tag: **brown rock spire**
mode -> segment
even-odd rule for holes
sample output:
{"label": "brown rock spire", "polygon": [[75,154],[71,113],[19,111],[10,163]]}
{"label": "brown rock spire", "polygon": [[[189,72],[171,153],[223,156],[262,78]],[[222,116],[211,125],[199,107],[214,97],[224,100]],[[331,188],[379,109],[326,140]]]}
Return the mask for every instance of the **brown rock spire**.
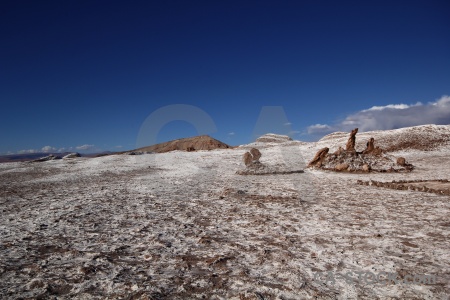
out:
{"label": "brown rock spire", "polygon": [[356,137],[355,137],[358,131],[358,128],[356,128],[351,131],[350,136],[347,142],[346,147],[346,151],[350,152],[354,152],[355,150],[355,143]]}
{"label": "brown rock spire", "polygon": [[367,142],[366,147],[366,149],[361,153],[365,154],[368,154],[373,152],[375,148],[374,143],[374,139],[373,137]]}
{"label": "brown rock spire", "polygon": [[328,153],[329,149],[330,148],[327,147],[320,149],[316,154],[312,161],[310,162],[308,166],[310,167],[315,166],[319,167],[321,166],[323,161]]}

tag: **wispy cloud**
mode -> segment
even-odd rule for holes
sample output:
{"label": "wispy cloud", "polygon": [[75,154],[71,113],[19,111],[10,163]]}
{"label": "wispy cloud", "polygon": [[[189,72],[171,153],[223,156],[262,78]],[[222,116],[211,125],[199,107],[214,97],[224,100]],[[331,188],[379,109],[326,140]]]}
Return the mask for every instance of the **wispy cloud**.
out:
{"label": "wispy cloud", "polygon": [[322,124],[311,125],[307,129],[308,134],[315,135],[321,135],[337,131],[348,131],[357,127],[362,131],[381,130],[385,130],[413,126],[428,124],[438,124],[445,125],[450,124],[450,96],[443,96],[435,101],[424,104],[420,102],[413,104],[391,104],[384,106],[374,106],[368,109],[362,110],[348,116],[342,121],[332,125]]}
{"label": "wispy cloud", "polygon": [[235,132],[232,132],[228,133],[228,136],[234,136],[235,134]]}
{"label": "wispy cloud", "polygon": [[308,134],[314,134],[329,133],[331,129],[332,130],[331,126],[324,124],[316,124],[308,127],[307,130]]}
{"label": "wispy cloud", "polygon": [[287,122],[282,125],[287,126],[289,126],[293,124],[291,122]]}
{"label": "wispy cloud", "polygon": [[48,153],[52,152],[56,152],[58,150],[54,147],[50,146],[44,146],[41,150],[41,152]]}
{"label": "wispy cloud", "polygon": [[94,145],[86,144],[85,145],[77,146],[76,149],[78,150],[82,150],[87,151],[85,150],[90,150],[94,149],[95,146]]}
{"label": "wispy cloud", "polygon": [[16,153],[21,154],[26,154],[43,153],[61,152],[62,152],[61,149],[66,149],[64,148],[58,149],[54,147],[50,146],[45,146],[40,149],[31,149],[21,150]]}
{"label": "wispy cloud", "polygon": [[[58,148],[51,146],[45,146],[40,149],[26,149],[18,151],[17,154],[24,154],[45,153],[59,153],[68,152],[76,150],[81,151],[95,151],[99,150],[93,145],[87,144],[75,147],[64,147]],[[123,146],[117,146],[118,148]],[[10,154],[14,154],[11,151]]]}
{"label": "wispy cloud", "polygon": [[29,154],[38,153],[39,151],[35,149],[29,149],[25,150],[20,150],[19,149],[18,154]]}

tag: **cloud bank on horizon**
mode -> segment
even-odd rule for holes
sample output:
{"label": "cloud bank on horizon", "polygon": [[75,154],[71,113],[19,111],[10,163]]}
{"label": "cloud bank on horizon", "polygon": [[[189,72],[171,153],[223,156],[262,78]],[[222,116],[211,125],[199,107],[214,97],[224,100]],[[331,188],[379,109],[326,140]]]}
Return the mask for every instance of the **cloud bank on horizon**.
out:
{"label": "cloud bank on horizon", "polygon": [[316,136],[323,135],[338,131],[349,131],[357,127],[361,131],[386,130],[429,124],[446,125],[450,124],[450,96],[445,95],[435,101],[424,104],[420,102],[413,104],[391,104],[384,106],[375,106],[349,115],[345,119],[334,124],[316,124],[307,127],[307,134]]}
{"label": "cloud bank on horizon", "polygon": [[[75,150],[85,152],[87,153],[90,152],[100,151],[100,149],[96,148],[95,145],[85,144],[86,145],[82,145],[74,147],[68,147],[58,148],[50,146],[45,146],[40,149],[31,149],[21,150],[17,152],[16,154],[28,154],[47,153],[56,153],[71,152]],[[7,155],[14,154],[15,154],[15,153],[10,151],[11,152],[6,153]]]}

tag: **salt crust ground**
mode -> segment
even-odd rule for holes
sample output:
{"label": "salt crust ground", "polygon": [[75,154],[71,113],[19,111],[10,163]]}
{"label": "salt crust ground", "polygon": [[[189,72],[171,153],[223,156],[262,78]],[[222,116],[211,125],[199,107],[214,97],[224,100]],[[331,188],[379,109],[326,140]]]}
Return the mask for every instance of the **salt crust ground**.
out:
{"label": "salt crust ground", "polygon": [[[405,179],[449,179],[450,157],[448,149],[426,152],[406,151],[394,154],[405,157],[417,167],[412,173],[345,174],[306,169],[304,174],[253,176],[236,175],[236,171],[245,168],[240,158],[248,148],[257,146],[263,154],[261,162],[267,165],[295,169],[302,168],[322,145],[293,142],[280,143],[256,143],[230,150],[179,152],[134,156],[118,155],[89,159],[82,158],[35,163],[0,163],[0,200],[2,213],[0,223],[0,298],[11,299],[57,298],[62,299],[398,299],[447,299],[450,294],[450,197],[420,192],[402,191],[357,185],[356,179],[386,181]],[[314,274],[320,271],[345,272],[370,271],[376,274],[381,271],[395,272],[401,277],[410,274],[435,274],[437,284],[349,284],[337,278],[335,284],[314,280]]]}

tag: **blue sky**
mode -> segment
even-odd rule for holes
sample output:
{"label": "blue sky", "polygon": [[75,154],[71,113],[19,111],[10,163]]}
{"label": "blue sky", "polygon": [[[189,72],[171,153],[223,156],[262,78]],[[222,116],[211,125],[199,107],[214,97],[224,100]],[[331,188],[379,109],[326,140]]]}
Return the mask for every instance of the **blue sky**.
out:
{"label": "blue sky", "polygon": [[[0,10],[0,141],[0,153],[69,150],[84,152],[106,150],[116,151],[135,148],[139,134],[153,112],[179,104],[197,108],[212,119],[214,126],[199,130],[232,145],[247,143],[263,130],[287,134],[298,140],[314,140],[334,130],[345,130],[359,126],[364,130],[395,128],[429,123],[450,124],[450,71],[450,4],[445,1],[182,1],[3,1]],[[187,114],[162,126],[156,137],[157,142],[198,134]]]}

